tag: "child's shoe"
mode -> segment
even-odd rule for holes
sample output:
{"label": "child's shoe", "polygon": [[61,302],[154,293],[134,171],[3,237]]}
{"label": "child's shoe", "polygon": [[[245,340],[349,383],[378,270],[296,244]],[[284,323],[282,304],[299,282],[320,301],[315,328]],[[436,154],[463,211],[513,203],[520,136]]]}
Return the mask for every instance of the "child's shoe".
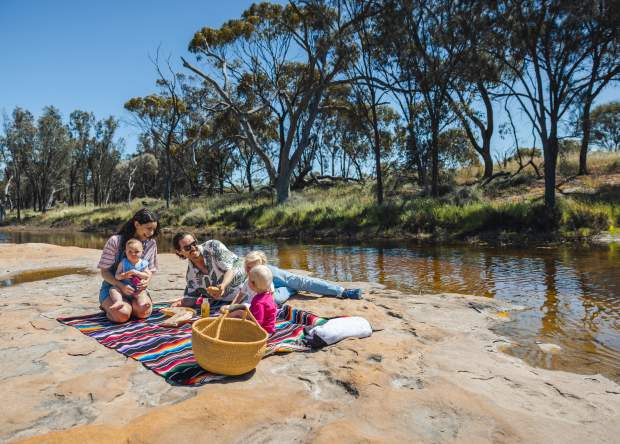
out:
{"label": "child's shoe", "polygon": [[357,300],[362,299],[362,290],[360,289],[345,289],[340,296],[340,298],[345,299],[352,299]]}

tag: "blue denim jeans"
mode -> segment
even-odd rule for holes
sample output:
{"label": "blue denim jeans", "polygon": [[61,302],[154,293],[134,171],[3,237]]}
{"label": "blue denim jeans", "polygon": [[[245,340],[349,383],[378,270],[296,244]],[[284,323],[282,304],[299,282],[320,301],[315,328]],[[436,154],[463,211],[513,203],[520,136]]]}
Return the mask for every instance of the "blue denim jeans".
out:
{"label": "blue denim jeans", "polygon": [[325,296],[339,296],[343,292],[344,288],[320,279],[307,276],[299,275],[294,274],[271,265],[268,265],[273,275],[273,284],[275,288],[275,293],[274,298],[277,304],[282,304],[291,296],[300,291],[305,291]]}

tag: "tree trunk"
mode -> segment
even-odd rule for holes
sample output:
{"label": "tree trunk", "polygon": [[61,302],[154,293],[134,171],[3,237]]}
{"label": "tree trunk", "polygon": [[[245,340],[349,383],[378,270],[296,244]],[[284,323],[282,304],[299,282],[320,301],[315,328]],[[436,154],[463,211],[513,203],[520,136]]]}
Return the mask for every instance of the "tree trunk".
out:
{"label": "tree trunk", "polygon": [[487,121],[485,129],[481,124],[482,139],[482,155],[484,163],[484,174],[483,179],[490,179],[493,175],[493,160],[491,154],[491,140],[494,129],[494,117],[492,103],[486,87],[483,82],[478,82],[477,86],[485,105]]}
{"label": "tree trunk", "polygon": [[21,222],[21,206],[22,208],[21,191],[20,183],[21,181],[19,177],[18,177],[16,181],[16,191],[17,211],[17,218],[18,222]]}
{"label": "tree trunk", "polygon": [[169,149],[167,146],[166,151],[166,166],[167,170],[166,185],[166,208],[169,209],[170,207],[172,187],[172,172],[171,161],[170,156]]}
{"label": "tree trunk", "polygon": [[490,149],[483,149],[482,155],[484,164],[484,169],[483,180],[486,179],[490,179],[493,175],[493,160],[491,156]]}
{"label": "tree trunk", "polygon": [[432,124],[431,157],[432,162],[431,169],[431,194],[433,197],[437,197],[439,193],[438,187],[439,171],[438,150],[439,152],[438,143],[439,143],[438,136],[438,129],[437,125],[434,121]]}
{"label": "tree trunk", "polygon": [[249,156],[248,157],[245,168],[247,183],[248,181],[248,189],[250,193],[253,192],[253,186],[251,168],[251,162],[252,158],[253,157]]}
{"label": "tree trunk", "polygon": [[544,177],[545,181],[544,200],[545,207],[549,210],[554,210],[556,201],[555,200],[556,171],[558,147],[558,142],[556,137],[550,137],[544,145]]}
{"label": "tree trunk", "polygon": [[52,186],[52,190],[51,191],[48,199],[46,204],[45,205],[45,209],[51,209],[53,206],[55,202],[55,200],[54,196],[57,192],[62,190],[62,188],[61,188],[57,190],[55,186]]}
{"label": "tree trunk", "polygon": [[275,185],[276,185],[277,203],[281,204],[287,201],[289,197],[290,189],[290,174],[284,174],[281,172],[277,177]]}
{"label": "tree trunk", "polygon": [[373,131],[374,141],[373,146],[375,157],[376,183],[376,192],[377,202],[380,206],[383,202],[384,195],[383,190],[382,172],[381,169],[381,143],[379,131],[378,126],[378,120],[376,112],[376,106],[374,103],[374,93],[373,96],[373,105],[370,106],[372,107]]}
{"label": "tree trunk", "polygon": [[591,123],[590,114],[591,102],[589,99],[584,105],[582,121],[582,137],[580,150],[578,175],[588,175],[587,164],[587,156],[589,145],[591,129]]}
{"label": "tree trunk", "polygon": [[75,184],[75,178],[73,173],[70,174],[69,193],[69,206],[74,206],[74,199],[73,199]]}

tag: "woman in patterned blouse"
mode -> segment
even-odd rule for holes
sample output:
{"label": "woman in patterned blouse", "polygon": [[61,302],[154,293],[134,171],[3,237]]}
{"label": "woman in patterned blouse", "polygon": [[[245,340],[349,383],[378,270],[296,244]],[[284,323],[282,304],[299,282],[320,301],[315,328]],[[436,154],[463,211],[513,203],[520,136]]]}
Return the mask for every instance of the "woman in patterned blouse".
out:
{"label": "woman in patterned blouse", "polygon": [[188,260],[186,279],[187,283],[182,300],[177,301],[172,305],[194,306],[199,305],[204,297],[210,297],[214,299],[231,302],[244,283],[246,276],[242,259],[226,248],[224,244],[217,240],[210,240],[198,245],[193,235],[185,232],[181,232],[174,235],[173,242],[177,255],[181,258]]}

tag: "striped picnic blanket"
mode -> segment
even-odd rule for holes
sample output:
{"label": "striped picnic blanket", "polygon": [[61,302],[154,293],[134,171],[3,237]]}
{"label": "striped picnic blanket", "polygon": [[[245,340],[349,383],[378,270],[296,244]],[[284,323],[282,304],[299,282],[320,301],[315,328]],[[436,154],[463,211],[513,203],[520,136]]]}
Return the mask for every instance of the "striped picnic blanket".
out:
{"label": "striped picnic blanket", "polygon": [[[146,320],[135,320],[122,324],[116,324],[109,321],[103,312],[73,317],[57,318],[59,322],[76,328],[84,334],[93,338],[103,345],[138,361],[173,385],[196,386],[230,377],[209,373],[198,365],[193,355],[191,343],[191,324],[186,324],[178,328],[167,328],[160,325],[166,317],[159,311],[170,304],[155,304],[153,314]],[[269,337],[266,356],[277,353],[284,353],[296,351],[307,351],[312,348],[304,342],[304,327],[323,324],[326,320],[306,311],[284,305],[277,310],[276,331]],[[217,313],[219,306],[212,307],[212,313]]]}

